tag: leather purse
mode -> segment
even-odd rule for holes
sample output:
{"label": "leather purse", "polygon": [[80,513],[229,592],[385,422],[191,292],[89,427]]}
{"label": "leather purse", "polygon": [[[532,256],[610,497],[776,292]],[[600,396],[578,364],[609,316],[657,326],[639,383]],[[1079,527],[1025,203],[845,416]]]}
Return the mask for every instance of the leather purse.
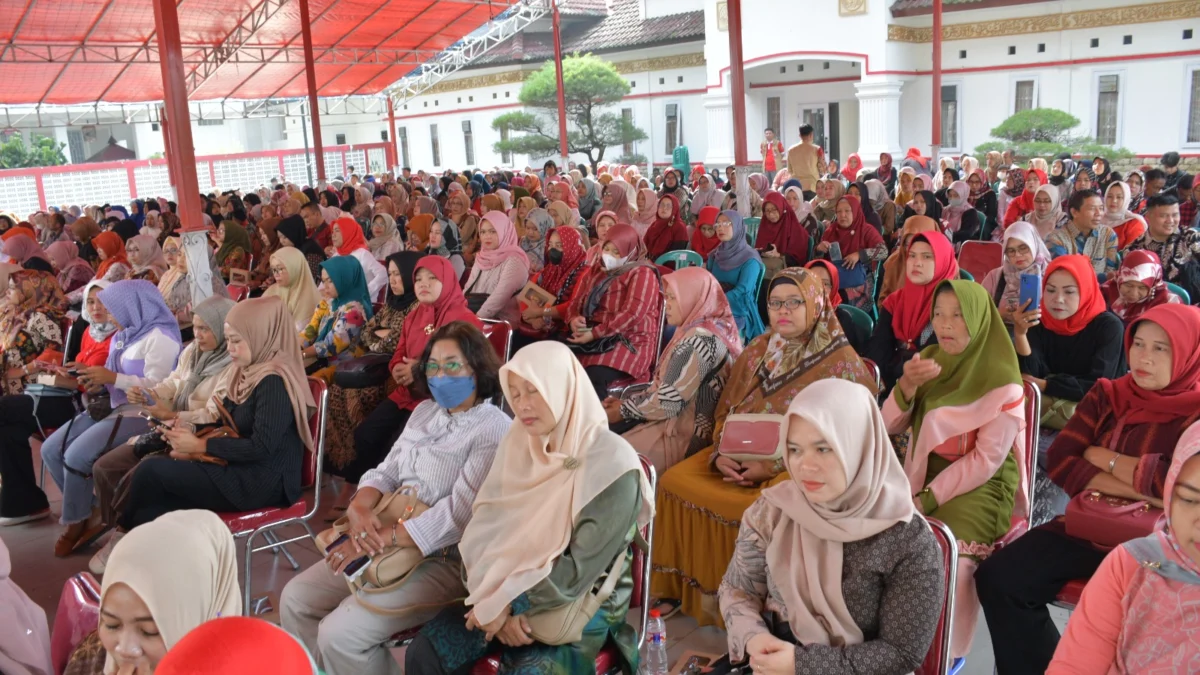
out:
{"label": "leather purse", "polygon": [[388,366],[393,355],[387,354],[368,354],[364,356],[337,363],[333,378],[333,384],[346,389],[359,389],[370,388],[384,385],[390,375]]}
{"label": "leather purse", "polygon": [[1110,549],[1132,540],[1144,537],[1161,528],[1166,518],[1164,511],[1144,501],[1136,501],[1108,495],[1094,490],[1084,490],[1068,502],[1065,515],[1066,535],[1090,542],[1097,546]]}
{"label": "leather purse", "polygon": [[587,593],[571,603],[557,607],[545,612],[525,615],[532,637],[539,642],[548,645],[565,645],[582,641],[584,629],[595,614],[611,596],[622,574],[625,561],[629,548],[624,546],[607,572],[604,583],[593,592]]}
{"label": "leather purse", "polygon": [[717,449],[719,455],[739,462],[758,461],[774,461],[782,458],[786,444],[787,427],[784,423],[784,416],[772,414],[734,414],[728,416],[723,427]]}

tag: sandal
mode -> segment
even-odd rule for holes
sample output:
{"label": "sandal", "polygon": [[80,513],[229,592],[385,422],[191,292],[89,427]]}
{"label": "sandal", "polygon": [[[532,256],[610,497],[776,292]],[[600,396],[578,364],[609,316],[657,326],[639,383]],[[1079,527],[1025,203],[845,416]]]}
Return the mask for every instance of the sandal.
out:
{"label": "sandal", "polygon": [[660,617],[665,620],[677,614],[681,609],[681,600],[669,598],[661,598],[653,601],[652,609],[658,610]]}

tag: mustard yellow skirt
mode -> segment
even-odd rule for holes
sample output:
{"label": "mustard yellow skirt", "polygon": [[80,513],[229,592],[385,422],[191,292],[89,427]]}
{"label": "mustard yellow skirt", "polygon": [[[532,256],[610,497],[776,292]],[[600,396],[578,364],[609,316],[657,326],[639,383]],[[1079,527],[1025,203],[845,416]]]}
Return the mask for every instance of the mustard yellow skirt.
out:
{"label": "mustard yellow skirt", "polygon": [[710,451],[704,450],[673,466],[662,475],[658,491],[651,591],[654,597],[680,599],[683,613],[697,620],[700,625],[723,625],[717,601],[717,591],[733,554],[743,512],[759,497],[764,488],[789,479],[786,472],[758,487],[740,487],[724,481],[722,475],[709,464]]}

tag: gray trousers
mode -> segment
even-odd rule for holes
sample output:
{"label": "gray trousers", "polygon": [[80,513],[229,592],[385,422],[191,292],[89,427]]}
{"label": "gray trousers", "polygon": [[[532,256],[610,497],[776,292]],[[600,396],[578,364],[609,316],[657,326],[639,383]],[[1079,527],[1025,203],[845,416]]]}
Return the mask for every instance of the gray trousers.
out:
{"label": "gray trousers", "polygon": [[466,597],[467,593],[461,579],[462,565],[455,551],[450,557],[430,555],[398,590],[382,597],[371,596],[370,603],[387,610],[409,610],[398,616],[386,616],[372,612],[359,603],[342,576],[333,574],[323,560],[303,572],[286,585],[280,599],[281,626],[302,641],[328,675],[401,675],[403,671],[384,645],[395,633],[422,625],[431,620],[444,608]]}

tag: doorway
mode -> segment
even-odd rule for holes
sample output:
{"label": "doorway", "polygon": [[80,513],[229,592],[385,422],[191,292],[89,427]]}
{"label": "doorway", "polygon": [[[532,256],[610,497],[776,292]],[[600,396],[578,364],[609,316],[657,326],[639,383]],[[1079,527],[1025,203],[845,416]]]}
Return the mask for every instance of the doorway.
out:
{"label": "doorway", "polygon": [[828,110],[828,104],[799,104],[799,115],[800,125],[808,124],[812,126],[814,130],[813,144],[825,148],[829,134],[828,121],[829,117]]}

